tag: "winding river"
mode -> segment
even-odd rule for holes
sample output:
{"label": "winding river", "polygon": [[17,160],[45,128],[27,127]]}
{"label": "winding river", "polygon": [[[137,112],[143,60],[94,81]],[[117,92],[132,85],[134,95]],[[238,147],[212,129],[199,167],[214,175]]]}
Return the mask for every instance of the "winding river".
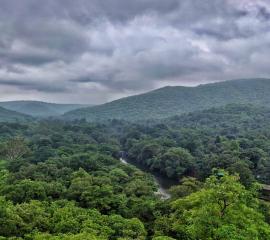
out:
{"label": "winding river", "polygon": [[145,172],[152,174],[155,182],[158,187],[158,192],[157,190],[156,194],[159,195],[161,199],[165,200],[171,198],[171,196],[168,190],[169,190],[170,187],[177,184],[177,181],[164,177],[164,176],[157,172],[152,172],[143,165],[136,162],[130,161],[126,159],[121,157],[120,160],[123,164],[128,164],[132,165]]}

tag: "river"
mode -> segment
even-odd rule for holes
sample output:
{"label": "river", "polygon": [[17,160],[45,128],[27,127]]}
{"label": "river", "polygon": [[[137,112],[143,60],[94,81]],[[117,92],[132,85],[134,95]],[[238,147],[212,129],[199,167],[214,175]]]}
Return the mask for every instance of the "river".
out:
{"label": "river", "polygon": [[158,187],[158,191],[155,193],[160,196],[161,199],[165,200],[171,198],[171,196],[168,190],[169,190],[170,187],[174,185],[177,185],[177,181],[165,177],[161,174],[157,172],[151,172],[147,167],[142,164],[135,162],[122,158],[120,158],[120,161],[124,164],[128,164],[132,165],[145,172],[152,174],[155,182]]}

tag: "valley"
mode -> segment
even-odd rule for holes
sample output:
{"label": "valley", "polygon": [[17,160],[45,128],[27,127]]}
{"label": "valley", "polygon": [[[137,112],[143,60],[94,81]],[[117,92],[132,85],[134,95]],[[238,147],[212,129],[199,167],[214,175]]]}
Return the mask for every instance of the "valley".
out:
{"label": "valley", "polygon": [[[189,228],[202,229],[208,240],[214,229],[218,237],[227,228],[236,236],[255,234],[259,239],[266,240],[270,237],[270,204],[262,194],[260,188],[270,184],[270,107],[255,104],[245,103],[240,102],[179,114],[165,118],[145,119],[138,121],[124,119],[105,119],[101,121],[87,121],[87,119],[63,120],[62,116],[48,117],[35,117],[4,109],[0,125],[0,235],[4,240],[25,239],[34,240],[53,239],[73,239],[118,240],[118,239],[163,240],[193,239],[200,239],[201,233],[191,233]],[[244,217],[249,214],[249,220]],[[207,218],[207,222],[200,221]]]}
{"label": "valley", "polygon": [[161,199],[166,200],[172,197],[168,190],[173,186],[178,184],[178,182],[168,178],[161,174],[157,172],[155,173],[151,172],[150,173],[148,168],[141,164],[137,164],[139,163],[129,161],[123,158],[120,158],[120,161],[124,164],[128,164],[132,165],[141,170],[145,172],[147,172],[153,175],[154,181],[157,186],[158,189],[157,189],[156,193]]}
{"label": "valley", "polygon": [[0,0],[0,240],[270,240],[270,40],[270,0],[52,0]]}

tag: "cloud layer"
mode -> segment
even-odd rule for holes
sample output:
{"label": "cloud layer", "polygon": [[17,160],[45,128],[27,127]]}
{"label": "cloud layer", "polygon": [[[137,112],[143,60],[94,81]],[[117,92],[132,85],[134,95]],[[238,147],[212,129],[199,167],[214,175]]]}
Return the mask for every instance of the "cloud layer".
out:
{"label": "cloud layer", "polygon": [[146,91],[166,85],[194,85],[208,82],[239,78],[270,77],[270,4],[268,0],[146,0],[129,1],[125,0],[21,0],[0,0],[0,100],[25,99],[35,99],[58,102],[101,103],[117,98]]}

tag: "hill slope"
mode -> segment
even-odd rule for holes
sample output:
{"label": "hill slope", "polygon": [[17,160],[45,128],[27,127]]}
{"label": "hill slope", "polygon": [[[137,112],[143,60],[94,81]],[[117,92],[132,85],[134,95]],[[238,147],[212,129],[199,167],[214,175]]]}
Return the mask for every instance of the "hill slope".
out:
{"label": "hill slope", "polygon": [[[193,129],[197,128],[202,129],[207,129],[207,134],[215,132],[214,136],[221,132],[223,133],[229,132],[233,135],[239,134],[238,129],[242,130],[243,135],[245,131],[255,129],[260,129],[264,130],[269,129],[270,125],[270,107],[255,106],[250,104],[229,104],[221,107],[210,108],[210,109],[183,114],[180,116],[174,116],[167,119],[157,120],[156,122],[160,123],[164,123],[173,128],[189,128]],[[155,121],[151,121],[151,125],[155,125]]]}
{"label": "hill slope", "polygon": [[80,108],[86,107],[88,105],[70,104],[60,104],[50,103],[35,101],[11,101],[7,102],[0,102],[0,106],[6,108],[6,109],[18,112],[36,117],[42,117],[59,116],[65,113],[66,112]]}
{"label": "hill slope", "polygon": [[[189,158],[188,154],[178,154],[184,156],[178,163],[177,159],[177,155],[175,150],[180,147],[185,149],[194,157],[194,161],[190,161],[189,167],[185,169],[186,173],[190,173],[200,179],[201,176],[207,177],[213,168],[220,168],[239,173],[243,182],[248,185],[250,180],[257,177],[259,181],[270,184],[270,157],[269,153],[270,145],[269,135],[270,129],[270,108],[254,106],[250,104],[230,104],[228,105],[184,114],[167,119],[157,120],[146,122],[130,124],[126,124],[122,121],[125,128],[121,136],[122,148],[126,153],[127,160],[145,165],[147,169],[154,171],[158,171],[164,175],[177,179],[182,173],[184,165],[180,165]],[[116,126],[117,121],[113,121],[111,125]]]}
{"label": "hill slope", "polygon": [[30,116],[20,113],[14,111],[8,110],[4,108],[0,107],[0,122],[24,122],[29,121],[34,119]]}
{"label": "hill slope", "polygon": [[134,120],[159,119],[194,111],[206,109],[214,107],[222,106],[233,103],[249,103],[262,106],[270,104],[270,79],[248,79],[244,80],[235,80],[210,84],[201,85],[196,87],[183,87],[179,86],[175,87],[166,87],[143,94],[120,99],[112,102],[97,106],[79,109],[64,114],[65,119],[77,119],[84,118],[90,121],[97,121],[109,119],[124,119],[132,121]]}

